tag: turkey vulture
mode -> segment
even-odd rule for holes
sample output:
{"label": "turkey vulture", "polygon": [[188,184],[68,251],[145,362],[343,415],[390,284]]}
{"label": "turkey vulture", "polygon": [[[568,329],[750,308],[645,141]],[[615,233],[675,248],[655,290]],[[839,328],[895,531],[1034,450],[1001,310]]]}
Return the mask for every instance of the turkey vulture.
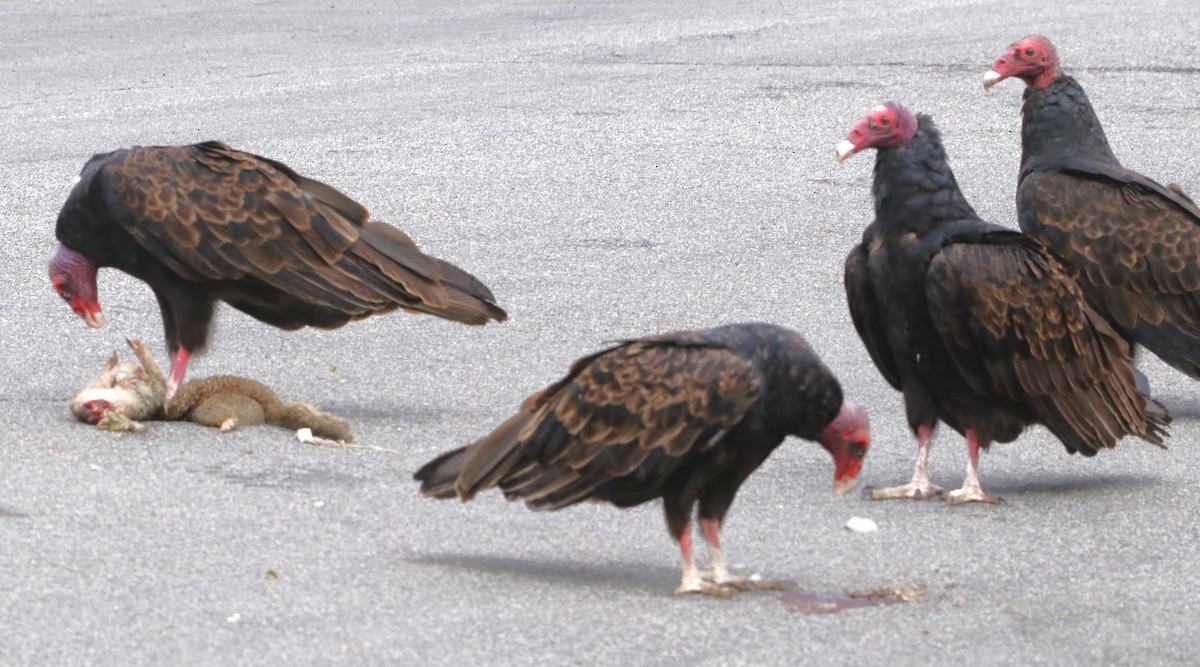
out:
{"label": "turkey vulture", "polygon": [[997,501],[982,490],[978,477],[978,449],[1016,439],[1029,424],[1042,423],[1071,451],[1090,456],[1129,433],[1161,446],[1169,416],[1136,389],[1128,344],[1086,303],[1070,269],[1035,239],[981,220],[959,190],[932,119],[894,102],[872,109],[836,148],[840,161],[865,148],[877,148],[873,189],[876,218],[845,262],[845,286],[853,322],[872,359],[888,383],[903,393],[908,421],[918,441],[917,465],[909,485],[874,491],[871,498],[924,498],[941,491],[929,481],[926,468],[931,435],[939,420],[966,436],[970,465],[962,488],[948,495],[953,503]]}
{"label": "turkey vulture", "polygon": [[[468,500],[489,487],[499,486],[509,500],[521,499],[533,510],[554,510],[587,500],[604,501],[628,508],[661,497],[670,534],[680,544],[684,572],[677,593],[695,592],[725,596],[752,587],[751,582],[728,571],[718,540],[719,529],[740,485],[789,434],[819,442],[835,459],[834,493],[843,494],[852,490],[870,442],[866,414],[859,406],[843,399],[840,385],[800,335],[786,328],[767,324],[739,324],[698,331],[684,331],[627,341],[577,360],[564,378],[526,399],[519,412],[479,441],[436,457],[413,475],[427,496]],[[701,573],[694,563],[691,530],[692,511],[695,505],[708,549],[712,573]]]}
{"label": "turkey vulture", "polygon": [[1011,76],[1026,82],[1022,115],[1022,157],[1017,196],[1020,229],[1048,246],[1081,270],[1078,279],[1090,304],[1110,321],[1125,338],[1142,345],[1175,368],[1200,380],[1200,208],[1174,184],[1165,186],[1122,166],[1114,155],[1088,97],[1076,80],[1062,72],[1054,46],[1044,37],[1034,35],[1012,44],[984,77],[985,89]]}
{"label": "turkey vulture", "polygon": [[190,356],[204,351],[216,303],[221,300],[269,325],[289,330],[310,326],[333,329],[355,319],[402,308],[474,325],[507,318],[486,286],[465,271],[422,253],[404,233],[381,222],[369,221],[366,209],[332,187],[300,175],[282,163],[233,149],[221,142],[174,147],[137,147],[96,155],[86,163],[57,220],[56,235],[61,244],[50,263],[50,277],[57,292],[90,327],[102,327],[106,323],[98,302],[96,276],[99,267],[114,267],[148,283],[159,302],[172,363],[168,387],[168,399],[182,382]]}

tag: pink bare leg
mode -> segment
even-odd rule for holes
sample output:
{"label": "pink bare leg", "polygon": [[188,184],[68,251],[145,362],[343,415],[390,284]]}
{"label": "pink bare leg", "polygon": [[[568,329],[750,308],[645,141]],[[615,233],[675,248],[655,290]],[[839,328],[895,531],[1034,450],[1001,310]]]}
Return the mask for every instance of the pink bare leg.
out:
{"label": "pink bare leg", "polygon": [[790,587],[786,582],[766,580],[754,580],[731,573],[724,558],[723,553],[719,540],[719,534],[721,523],[718,519],[700,518],[702,532],[707,542],[712,581],[716,584],[723,587],[729,587],[742,591],[754,589],[786,590]]}
{"label": "pink bare leg", "polygon": [[932,427],[922,426],[917,429],[918,447],[916,464],[912,479],[908,485],[872,490],[870,496],[872,500],[905,498],[910,499],[925,499],[944,491],[929,480],[927,469],[929,450],[931,445]]}
{"label": "pink bare leg", "polygon": [[169,403],[182,383],[190,358],[190,354],[185,348],[179,347],[172,356],[171,367],[171,371],[167,383],[164,403]]}
{"label": "pink bare leg", "polygon": [[955,505],[973,502],[998,503],[1003,499],[992,496],[984,492],[981,487],[978,475],[978,461],[980,447],[975,429],[966,429],[966,437],[969,449],[969,459],[966,477],[961,488],[948,494],[948,499],[950,503]]}
{"label": "pink bare leg", "polygon": [[692,526],[690,520],[685,526],[679,541],[682,557],[682,577],[680,585],[675,589],[675,594],[698,593],[713,595],[720,597],[730,597],[735,593],[733,589],[723,587],[707,580],[695,565],[693,549]]}

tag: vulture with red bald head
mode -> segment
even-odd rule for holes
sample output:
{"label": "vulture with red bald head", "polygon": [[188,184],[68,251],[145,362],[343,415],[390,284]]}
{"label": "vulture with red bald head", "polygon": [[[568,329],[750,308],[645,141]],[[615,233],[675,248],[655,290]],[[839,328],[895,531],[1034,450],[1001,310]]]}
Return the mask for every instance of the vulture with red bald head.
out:
{"label": "vulture with red bald head", "polygon": [[1200,208],[1175,184],[1164,185],[1122,166],[1113,153],[1090,100],[1078,82],[1063,72],[1055,46],[1045,37],[1033,35],[1012,43],[984,77],[985,89],[1013,76],[1026,83],[1022,113],[1022,154],[1017,193],[1018,220],[1021,230],[1042,242],[1080,269],[1079,281],[1090,304],[1110,321],[1126,339],[1144,346],[1168,364],[1200,380]]}
{"label": "vulture with red bald head", "polygon": [[[778,582],[754,582],[729,572],[717,535],[739,487],[789,435],[817,441],[835,460],[834,492],[842,495],[853,488],[869,445],[867,416],[859,406],[844,400],[839,383],[798,333],[770,324],[739,324],[630,340],[575,361],[567,376],[525,400],[518,413],[473,444],[443,454],[423,466],[414,476],[427,496],[468,500],[488,488],[499,486],[509,500],[523,500],[533,510],[555,510],[587,500],[606,501],[624,509],[662,497],[669,533],[680,545],[684,567],[677,593],[695,592],[723,596],[752,587],[778,587]],[[703,574],[695,565],[691,537],[693,512],[698,516],[708,548],[711,571]]]}
{"label": "vulture with red bald head", "polygon": [[182,382],[190,357],[205,350],[216,305],[221,300],[263,322],[289,331],[306,326],[334,329],[356,319],[401,308],[475,325],[507,318],[488,288],[470,274],[424,253],[399,229],[368,219],[368,210],[332,187],[300,175],[282,163],[239,151],[217,141],[179,147],[136,147],[93,156],[86,164],[58,217],[56,235],[61,244],[49,266],[54,289],[90,327],[104,326],[96,282],[98,268],[115,267],[147,283],[158,299],[171,358],[168,399]]}
{"label": "vulture with red bald head", "polygon": [[961,489],[948,494],[952,503],[994,502],[998,499],[984,492],[978,478],[978,454],[992,443],[1014,441],[1029,425],[1042,423],[1071,451],[1090,456],[1129,434],[1160,445],[1169,419],[1164,410],[1137,390],[1127,343],[1087,304],[1068,267],[1036,240],[981,220],[959,190],[932,119],[894,102],[872,109],[837,147],[839,161],[869,147],[877,150],[873,188],[876,217],[845,261],[845,284],[852,320],[874,363],[890,385],[903,393],[909,425],[918,440],[917,465],[909,485],[874,491],[872,498],[924,498],[941,491],[927,477],[929,441],[939,420],[965,436],[970,451],[967,476]]}

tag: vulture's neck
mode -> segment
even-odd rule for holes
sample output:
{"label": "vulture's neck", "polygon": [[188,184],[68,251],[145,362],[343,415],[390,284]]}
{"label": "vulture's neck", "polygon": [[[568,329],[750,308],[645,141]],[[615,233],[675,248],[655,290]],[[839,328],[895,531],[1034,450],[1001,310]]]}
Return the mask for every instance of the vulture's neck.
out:
{"label": "vulture's neck", "polygon": [[920,114],[918,130],[907,146],[881,149],[877,154],[873,189],[877,219],[886,221],[890,227],[917,232],[934,227],[940,222],[979,218],[961,192],[947,161],[938,131],[928,116]]}
{"label": "vulture's neck", "polygon": [[1022,168],[1035,158],[1046,156],[1067,156],[1119,164],[1111,150],[1100,122],[1084,90],[1073,78],[1064,75],[1044,88],[1027,87],[1024,96],[1022,134]]}

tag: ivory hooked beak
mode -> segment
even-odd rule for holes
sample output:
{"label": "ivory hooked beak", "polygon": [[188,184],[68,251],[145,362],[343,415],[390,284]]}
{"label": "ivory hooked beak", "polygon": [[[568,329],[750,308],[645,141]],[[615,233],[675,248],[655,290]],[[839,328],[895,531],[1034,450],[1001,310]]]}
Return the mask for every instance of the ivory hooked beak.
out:
{"label": "ivory hooked beak", "polygon": [[1004,78],[1002,74],[994,70],[989,70],[983,77],[983,85],[986,91],[999,82]]}
{"label": "ivory hooked beak", "polygon": [[106,319],[102,312],[98,311],[93,312],[85,311],[83,318],[85,322],[89,327],[97,329],[102,328],[106,325]]}
{"label": "ivory hooked beak", "polygon": [[852,155],[853,155],[856,150],[856,146],[848,140],[843,140],[838,143],[835,149],[838,163],[842,163]]}

